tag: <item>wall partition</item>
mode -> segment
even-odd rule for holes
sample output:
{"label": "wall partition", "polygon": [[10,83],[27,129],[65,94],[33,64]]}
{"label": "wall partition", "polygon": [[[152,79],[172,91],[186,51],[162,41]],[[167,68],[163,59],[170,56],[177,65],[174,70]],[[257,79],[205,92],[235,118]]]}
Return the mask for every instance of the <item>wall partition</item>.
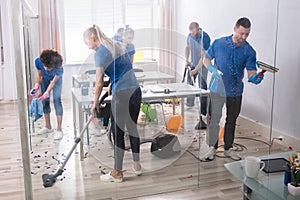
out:
{"label": "wall partition", "polygon": [[[298,28],[292,28],[294,31],[288,31],[283,27],[292,25],[290,20],[295,18],[296,12],[294,12],[299,6],[297,2],[293,1],[286,2],[280,1],[244,1],[242,5],[238,4],[235,0],[223,2],[217,1],[202,1],[201,4],[195,1],[186,4],[180,1],[177,4],[177,26],[177,30],[187,35],[189,32],[188,27],[190,23],[194,21],[199,23],[201,28],[211,36],[212,42],[219,38],[233,34],[235,22],[242,17],[246,17],[250,19],[251,23],[251,32],[247,39],[256,52],[257,61],[261,61],[279,69],[276,73],[265,72],[263,81],[257,85],[249,83],[246,70],[244,73],[244,90],[242,100],[242,105],[235,132],[234,147],[235,151],[240,154],[243,160],[246,156],[254,156],[263,159],[267,159],[266,165],[270,167],[275,167],[273,160],[268,160],[275,157],[284,163],[280,173],[273,173],[262,171],[257,177],[250,179],[245,176],[245,161],[235,162],[231,159],[225,158],[229,155],[224,155],[223,148],[223,132],[225,128],[224,137],[228,139],[226,129],[226,122],[228,118],[220,123],[220,131],[217,133],[206,132],[208,142],[212,135],[221,134],[218,138],[221,148],[218,148],[214,161],[200,163],[200,185],[206,183],[209,176],[208,168],[212,166],[225,165],[228,170],[236,177],[246,185],[250,186],[254,193],[248,195],[248,199],[256,199],[261,195],[265,195],[269,192],[268,198],[283,199],[292,198],[283,182],[284,170],[287,169],[285,160],[291,155],[290,149],[297,150],[297,145],[293,141],[299,141],[299,137],[295,137],[295,131],[289,130],[295,128],[297,123],[292,125],[291,121],[287,122],[281,115],[291,108],[296,111],[291,100],[283,99],[282,92],[290,94],[286,96],[294,96],[293,90],[283,89],[287,84],[282,83],[286,68],[284,63],[286,59],[282,50],[291,45],[285,44],[293,41],[286,38],[286,42],[283,42],[283,35],[291,32],[299,32]],[[184,60],[176,59],[180,66],[177,66],[177,71],[183,71]],[[184,40],[178,47],[178,51],[183,52],[186,45]],[[290,59],[294,66],[298,66],[299,62],[294,59]],[[207,150],[206,146],[200,146],[200,151],[203,147],[202,156]],[[292,52],[298,51],[298,48],[292,45]],[[285,115],[291,118],[296,116],[290,113]],[[263,185],[262,189],[258,191],[257,185]],[[300,71],[292,66],[290,69],[294,68],[295,72]],[[225,174],[213,171],[221,176]],[[192,16],[187,14],[189,13],[196,13]],[[218,67],[219,62],[213,64]],[[223,109],[223,116],[227,111]],[[288,15],[287,10],[291,11]],[[284,142],[281,140],[284,136]],[[283,126],[278,125],[285,123]],[[197,4],[199,7],[193,6]],[[292,7],[295,9],[287,9]],[[262,70],[258,67],[258,71]],[[219,170],[216,166],[215,170]]]}

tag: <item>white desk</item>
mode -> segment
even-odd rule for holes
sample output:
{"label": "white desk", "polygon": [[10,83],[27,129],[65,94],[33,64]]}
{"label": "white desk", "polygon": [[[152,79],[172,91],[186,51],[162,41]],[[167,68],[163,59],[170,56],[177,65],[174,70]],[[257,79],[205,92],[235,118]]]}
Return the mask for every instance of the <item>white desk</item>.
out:
{"label": "white desk", "polygon": [[[157,71],[149,71],[145,72],[135,72],[136,77],[138,82],[155,81],[163,81],[168,80],[173,81],[175,80],[175,76],[164,73]],[[82,75],[73,75],[72,78],[72,87],[80,87],[85,84],[89,85],[89,82],[95,83],[96,77],[96,76],[97,75],[93,74],[88,75],[84,74]],[[105,77],[105,81],[107,81],[110,79],[107,77]]]}
{"label": "white desk", "polygon": [[[167,84],[161,84],[145,86],[141,87],[142,93],[142,101],[155,100],[161,100],[162,102],[167,98],[181,98],[181,114],[184,118],[184,98],[191,96],[209,96],[209,91],[198,88],[194,86],[189,85],[185,83],[171,83]],[[82,109],[84,105],[89,105],[93,103],[93,97],[94,93],[93,88],[89,88],[89,94],[85,96],[81,96],[81,88],[72,88],[72,93],[73,113],[73,117],[74,135],[76,135],[76,108],[78,109],[79,125],[78,123],[79,132],[83,129],[83,125],[84,121],[83,116],[83,109]],[[160,92],[155,93],[151,92],[151,88],[157,86],[168,89],[173,92],[168,93]],[[82,159],[83,157],[83,142],[81,142],[81,149],[80,147],[81,152],[80,153]],[[110,101],[112,97],[110,96],[105,99],[105,101]],[[173,113],[176,111],[173,103]]]}

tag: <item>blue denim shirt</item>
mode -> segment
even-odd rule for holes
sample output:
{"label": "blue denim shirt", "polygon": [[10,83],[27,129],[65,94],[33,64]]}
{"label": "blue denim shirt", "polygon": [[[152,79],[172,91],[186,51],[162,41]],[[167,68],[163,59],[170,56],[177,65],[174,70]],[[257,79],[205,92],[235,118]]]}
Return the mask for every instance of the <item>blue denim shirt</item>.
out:
{"label": "blue denim shirt", "polygon": [[215,40],[208,50],[205,57],[210,59],[210,60],[214,59],[214,63],[215,67],[223,73],[222,77],[223,83],[222,81],[216,81],[212,78],[211,82],[217,82],[220,89],[221,87],[225,88],[226,95],[220,91],[218,92],[223,96],[231,97],[236,96],[241,96],[243,92],[244,85],[242,80],[244,76],[244,69],[251,70],[256,70],[256,52],[247,41],[243,42],[239,47],[232,41],[232,35],[220,38]]}
{"label": "blue denim shirt", "polygon": [[[191,54],[191,68],[194,69],[197,65],[201,57],[201,52],[202,50],[206,50],[209,48],[210,44],[210,38],[208,34],[202,30],[201,30],[197,36],[193,36],[190,32],[187,38],[187,45],[189,46]],[[202,42],[202,33],[203,35],[203,45]]]}

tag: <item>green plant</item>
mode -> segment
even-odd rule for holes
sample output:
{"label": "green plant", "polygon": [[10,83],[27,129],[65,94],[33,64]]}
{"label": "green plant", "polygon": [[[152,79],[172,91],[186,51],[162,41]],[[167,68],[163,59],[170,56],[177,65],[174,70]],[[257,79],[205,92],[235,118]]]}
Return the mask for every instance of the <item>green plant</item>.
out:
{"label": "green plant", "polygon": [[292,160],[289,156],[288,159],[290,163],[291,177],[292,182],[290,183],[294,186],[297,187],[299,186],[300,176],[300,166],[298,158],[297,160],[297,156],[296,154],[292,154]]}

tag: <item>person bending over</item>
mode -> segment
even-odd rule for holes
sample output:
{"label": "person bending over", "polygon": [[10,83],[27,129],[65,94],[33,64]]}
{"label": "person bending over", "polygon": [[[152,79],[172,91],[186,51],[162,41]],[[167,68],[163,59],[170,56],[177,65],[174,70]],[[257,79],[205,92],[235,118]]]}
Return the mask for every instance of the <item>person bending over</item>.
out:
{"label": "person bending over", "polygon": [[39,98],[43,104],[43,109],[45,121],[45,127],[44,127],[38,131],[38,134],[44,134],[54,132],[51,125],[50,114],[51,110],[50,105],[50,96],[52,91],[53,97],[54,106],[56,114],[57,122],[57,127],[55,131],[54,138],[56,140],[62,139],[63,135],[62,127],[63,109],[61,100],[62,86],[64,69],[62,65],[63,59],[61,55],[55,50],[51,49],[49,49],[42,51],[39,57],[35,61],[35,65],[38,72],[37,80],[34,87],[29,93],[34,97],[40,88],[42,94]]}

